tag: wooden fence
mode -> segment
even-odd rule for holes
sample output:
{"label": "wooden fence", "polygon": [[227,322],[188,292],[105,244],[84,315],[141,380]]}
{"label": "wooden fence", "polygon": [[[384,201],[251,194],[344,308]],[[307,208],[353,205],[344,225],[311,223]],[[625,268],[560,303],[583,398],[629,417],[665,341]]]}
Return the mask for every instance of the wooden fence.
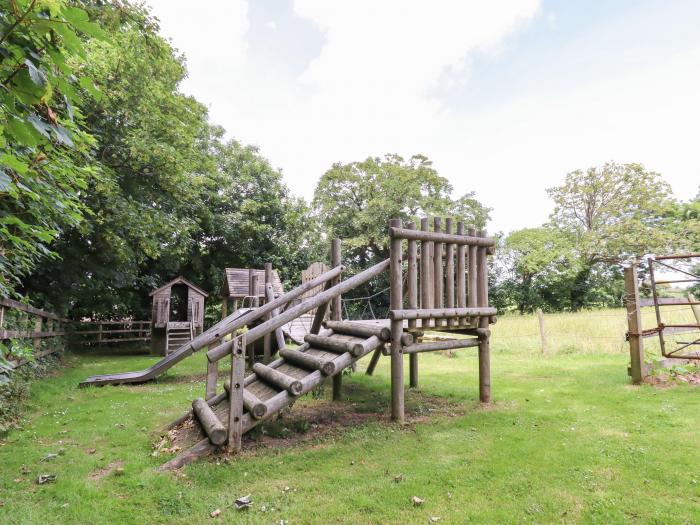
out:
{"label": "wooden fence", "polygon": [[[64,325],[68,321],[53,313],[36,308],[8,298],[0,298],[0,339],[4,342],[17,339],[22,340],[31,340],[34,347],[34,358],[39,358],[57,352],[58,346],[41,350],[41,341],[48,338],[53,338],[66,335]],[[27,359],[11,359],[9,361],[11,368],[16,368],[28,362]]]}
{"label": "wooden fence", "polygon": [[149,341],[151,338],[151,321],[123,320],[117,320],[115,321],[83,321],[75,322],[70,333],[72,343],[77,344],[94,345],[98,346],[108,343],[116,343],[142,341]]}
{"label": "wooden fence", "polygon": [[[7,298],[0,298],[0,340],[4,345],[13,340],[30,341],[34,349],[32,356],[34,360],[54,353],[60,349],[60,345],[43,345],[49,348],[42,348],[42,341],[58,337],[70,337],[71,344],[90,345],[100,345],[108,343],[118,343],[150,340],[151,334],[150,321],[123,320],[111,321],[73,321],[47,311]],[[14,356],[10,354],[8,361],[10,368],[16,368],[29,362],[28,358]]]}

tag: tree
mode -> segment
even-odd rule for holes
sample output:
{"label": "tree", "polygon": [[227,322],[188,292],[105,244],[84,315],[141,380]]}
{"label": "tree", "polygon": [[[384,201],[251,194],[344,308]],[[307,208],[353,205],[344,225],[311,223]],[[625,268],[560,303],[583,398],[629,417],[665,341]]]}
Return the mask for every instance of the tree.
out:
{"label": "tree", "polygon": [[80,35],[102,38],[103,33],[99,26],[89,21],[85,11],[61,1],[15,0],[0,0],[0,295],[14,294],[18,283],[48,257],[56,256],[49,246],[65,228],[80,224],[86,211],[79,198],[95,172],[89,161],[94,139],[84,130],[84,117],[79,107],[86,91],[96,97],[100,97],[88,76],[77,71],[73,65],[86,53]]}
{"label": "tree", "polygon": [[[587,293],[594,288],[593,279],[596,275],[610,277],[610,269],[624,261],[658,251],[666,251],[671,244],[672,237],[663,227],[665,215],[674,204],[669,186],[658,173],[645,170],[641,164],[622,164],[608,163],[603,166],[590,168],[584,172],[579,170],[567,174],[564,185],[546,190],[555,202],[555,208],[550,218],[551,225],[568,235],[575,244],[580,258],[579,270],[571,288],[571,304],[574,309],[580,308],[586,301]],[[620,278],[619,267],[615,278]]]}
{"label": "tree", "polygon": [[451,199],[453,188],[446,179],[438,174],[427,157],[417,154],[406,160],[397,155],[387,155],[383,158],[377,157],[347,164],[336,163],[321,177],[314,194],[313,207],[328,234],[344,240],[346,252],[351,259],[363,266],[376,259],[388,257],[387,225],[391,218],[414,220],[420,216],[441,215],[453,215],[458,219],[482,229],[489,218],[489,209],[476,200],[472,192],[456,200]]}
{"label": "tree", "polygon": [[577,255],[569,237],[558,230],[550,227],[524,229],[513,232],[506,237],[497,250],[497,262],[504,270],[499,289],[501,306],[510,307],[515,306],[521,314],[539,308],[554,310],[560,310],[568,307],[568,286],[577,271]]}

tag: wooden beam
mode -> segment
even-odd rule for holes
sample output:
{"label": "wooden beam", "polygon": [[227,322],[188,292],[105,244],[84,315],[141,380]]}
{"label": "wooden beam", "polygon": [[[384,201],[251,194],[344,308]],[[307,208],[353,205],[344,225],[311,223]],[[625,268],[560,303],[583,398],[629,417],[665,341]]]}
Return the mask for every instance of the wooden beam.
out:
{"label": "wooden beam", "polygon": [[464,236],[454,235],[438,232],[427,232],[416,230],[412,230],[401,228],[389,227],[389,234],[392,239],[396,238],[400,239],[438,242],[443,243],[453,243],[457,245],[464,245],[486,247],[495,246],[495,240],[490,238],[477,236]]}
{"label": "wooden beam", "polygon": [[[391,415],[392,419],[400,423],[404,422],[403,354],[401,340],[403,333],[403,322],[399,320],[391,320],[391,327]],[[403,305],[402,247],[401,237],[392,236],[390,244],[390,307],[392,311],[400,310]],[[401,219],[391,219],[389,228],[401,229]],[[415,230],[405,230],[410,232]]]}
{"label": "wooden beam", "polygon": [[629,346],[630,346],[630,373],[633,384],[641,384],[643,381],[644,363],[644,357],[643,338],[641,334],[642,321],[639,300],[639,294],[637,278],[637,265],[633,264],[624,268],[625,296],[625,306],[627,314]]}

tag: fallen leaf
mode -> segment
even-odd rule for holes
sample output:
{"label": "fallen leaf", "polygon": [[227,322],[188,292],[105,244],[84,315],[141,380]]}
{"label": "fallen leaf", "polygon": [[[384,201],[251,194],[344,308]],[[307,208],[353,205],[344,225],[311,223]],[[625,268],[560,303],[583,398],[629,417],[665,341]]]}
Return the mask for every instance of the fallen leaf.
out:
{"label": "fallen leaf", "polygon": [[403,474],[400,474],[394,477],[394,482],[398,483],[404,480],[405,478]]}
{"label": "fallen leaf", "polygon": [[416,496],[411,497],[411,501],[414,506],[420,506],[423,504],[425,500],[420,498]]}
{"label": "fallen leaf", "polygon": [[56,481],[57,476],[54,474],[42,474],[37,477],[36,483],[40,485],[47,483],[51,483]]}
{"label": "fallen leaf", "polygon": [[428,518],[429,523],[435,523],[439,521],[440,521],[441,518],[436,516],[432,516]]}
{"label": "fallen leaf", "polygon": [[250,507],[252,503],[252,499],[250,494],[236,499],[234,503],[237,510],[239,510],[246,509]]}
{"label": "fallen leaf", "polygon": [[91,448],[87,450],[88,454],[92,454],[91,455],[96,453],[96,448]]}
{"label": "fallen leaf", "polygon": [[214,518],[218,517],[221,513],[221,511],[220,509],[216,509],[210,513],[210,517]]}

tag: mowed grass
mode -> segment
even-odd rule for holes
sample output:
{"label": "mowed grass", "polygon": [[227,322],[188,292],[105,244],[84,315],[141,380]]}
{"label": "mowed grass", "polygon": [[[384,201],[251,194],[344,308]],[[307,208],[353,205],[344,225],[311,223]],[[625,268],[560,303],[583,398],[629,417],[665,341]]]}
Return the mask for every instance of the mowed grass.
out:
{"label": "mowed grass", "polygon": [[[481,407],[477,402],[477,361],[474,350],[465,350],[451,358],[441,354],[420,355],[420,390],[407,392],[408,404],[422,415],[419,420],[401,427],[386,421],[389,393],[389,359],[384,357],[373,377],[362,374],[367,358],[344,384],[357,411],[378,411],[376,419],[290,446],[259,449],[227,462],[208,458],[173,474],[156,472],[155,468],[171,456],[151,456],[161,427],[184,412],[193,398],[203,394],[204,354],[196,355],[148,385],[81,389],[76,384],[89,374],[142,368],[155,360],[144,355],[68,354],[66,368],[52,378],[34,383],[23,429],[11,432],[0,445],[0,523],[286,523],[664,523],[700,523],[699,390],[684,385],[665,389],[629,386],[627,347],[592,338],[603,330],[601,320],[590,314],[617,314],[617,327],[624,329],[624,313],[619,310],[548,318],[552,331],[565,330],[566,343],[552,343],[551,355],[541,356],[535,317],[502,317],[494,328],[492,363],[493,406]],[[435,395],[446,402],[448,410],[420,411]],[[234,499],[251,493],[253,507],[239,512],[233,506]],[[56,482],[37,486],[36,479],[39,474],[56,474]],[[410,503],[413,495],[425,501],[419,507]],[[302,404],[312,406],[317,402],[307,395]],[[607,327],[602,335],[623,336]],[[209,516],[216,508],[222,511],[217,519]],[[49,454],[59,454],[57,458],[41,461]]]}

